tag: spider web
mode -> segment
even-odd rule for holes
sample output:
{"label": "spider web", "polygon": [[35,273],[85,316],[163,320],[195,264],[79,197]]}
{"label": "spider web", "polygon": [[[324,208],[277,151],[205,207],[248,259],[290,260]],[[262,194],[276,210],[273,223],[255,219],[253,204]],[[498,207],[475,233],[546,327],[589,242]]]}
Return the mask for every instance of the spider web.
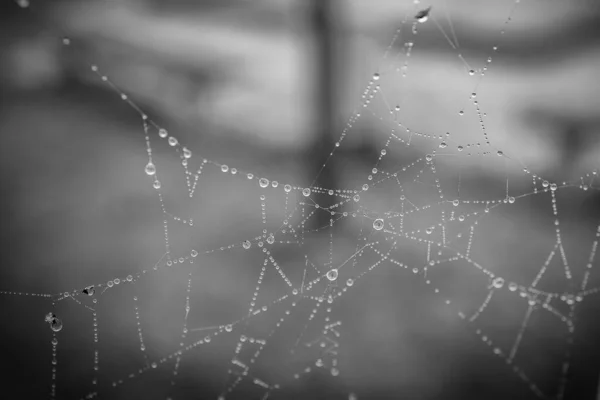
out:
{"label": "spider web", "polygon": [[[577,182],[554,182],[544,179],[496,142],[486,119],[485,77],[494,70],[494,58],[502,52],[502,40],[519,8],[519,0],[506,5],[505,17],[484,60],[464,57],[450,16],[436,7],[428,8],[417,3],[401,22],[384,52],[321,171],[327,169],[357,128],[374,125],[386,134],[371,165],[352,174],[343,188],[327,188],[311,185],[294,184],[207,157],[178,138],[178,134],[158,124],[95,63],[88,67],[93,77],[116,94],[139,118],[139,146],[147,151],[140,175],[158,203],[153,231],[161,246],[147,251],[154,259],[151,265],[123,267],[124,272],[103,280],[82,276],[85,285],[51,293],[4,290],[5,297],[40,297],[30,318],[36,321],[50,351],[38,361],[47,364],[50,398],[134,398],[139,396],[174,399],[192,397],[225,399],[246,398],[294,398],[308,385],[324,385],[343,398],[376,397],[377,380],[356,365],[381,336],[402,334],[384,311],[413,304],[440,324],[429,329],[456,330],[474,348],[469,355],[502,380],[517,380],[530,398],[563,399],[568,387],[578,308],[593,301],[600,288],[590,285],[600,230],[574,234],[561,223],[561,200],[576,191],[595,191],[596,170],[588,171]],[[462,126],[454,131],[419,130],[410,108],[422,100],[402,93],[410,92],[411,80],[428,76],[417,68],[420,28],[433,24],[448,53],[443,56],[447,65],[464,76],[464,94],[451,108],[454,115],[438,116],[441,125]],[[221,226],[221,216],[196,217],[194,204],[206,208],[205,193],[219,192],[221,201],[236,204],[232,197],[254,204],[254,215],[235,218],[232,226]],[[406,382],[416,378],[412,371],[385,371],[384,365],[374,366],[378,378]],[[549,216],[544,222],[512,217],[534,207],[547,207]],[[505,180],[479,182],[474,167],[504,171]],[[417,398],[442,397],[432,375]],[[377,294],[398,291],[395,304],[378,309]],[[585,253],[571,254],[567,248],[571,240],[590,243]],[[352,316],[366,306],[370,321],[364,327]],[[366,343],[351,338],[360,330],[376,331]],[[333,205],[325,207],[315,202],[315,194],[330,196]],[[319,214],[329,215],[329,225],[315,226],[314,221]],[[512,230],[521,230],[530,244],[506,234]],[[61,43],[69,49],[76,38],[61,37]],[[230,298],[219,292],[222,287],[241,295]],[[404,348],[408,360],[421,355]],[[10,308],[19,309],[20,301],[10,301]],[[29,8],[28,1],[18,1],[19,6]],[[195,382],[203,374],[212,378]],[[538,237],[539,225],[546,234]]]}

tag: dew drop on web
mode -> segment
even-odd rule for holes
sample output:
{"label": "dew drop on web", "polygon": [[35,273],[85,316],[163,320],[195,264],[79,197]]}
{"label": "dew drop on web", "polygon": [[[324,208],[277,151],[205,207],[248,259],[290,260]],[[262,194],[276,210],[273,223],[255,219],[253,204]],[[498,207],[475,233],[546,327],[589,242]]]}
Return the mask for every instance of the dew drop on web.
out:
{"label": "dew drop on web", "polygon": [[493,287],[498,289],[503,287],[505,281],[504,280],[502,277],[497,277],[493,279],[492,283]]}
{"label": "dew drop on web", "polygon": [[50,322],[50,329],[51,327],[52,331],[57,332],[61,331],[63,327],[62,321],[59,318],[55,317],[54,316]]}
{"label": "dew drop on web", "polygon": [[430,11],[432,7],[431,6],[427,8],[420,11],[415,15],[415,19],[420,23],[424,23],[428,20]]}
{"label": "dew drop on web", "polygon": [[327,272],[326,276],[329,281],[333,281],[337,279],[338,275],[338,270],[336,269],[332,269]]}
{"label": "dew drop on web", "polygon": [[156,174],[156,169],[155,165],[151,162],[148,162],[148,163],[145,168],[145,171],[147,175],[151,176],[155,174]]}
{"label": "dew drop on web", "polygon": [[378,231],[382,230],[384,226],[384,220],[380,218],[376,219],[375,220],[373,223],[373,228]]}

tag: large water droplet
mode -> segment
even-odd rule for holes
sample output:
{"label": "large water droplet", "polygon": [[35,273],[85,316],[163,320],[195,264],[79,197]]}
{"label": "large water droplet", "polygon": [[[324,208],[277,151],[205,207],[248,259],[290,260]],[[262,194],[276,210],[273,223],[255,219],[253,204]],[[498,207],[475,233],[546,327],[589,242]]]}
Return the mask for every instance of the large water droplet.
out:
{"label": "large water droplet", "polygon": [[260,178],[259,181],[259,185],[261,188],[265,188],[269,186],[269,180],[265,178]]}
{"label": "large water droplet", "polygon": [[161,187],[161,183],[159,182],[161,181],[155,180],[153,184],[153,187],[156,189],[160,189]]}
{"label": "large water droplet", "polygon": [[502,277],[497,277],[493,279],[492,283],[493,287],[498,289],[503,287],[505,281],[504,280]]}
{"label": "large water droplet", "polygon": [[289,193],[292,189],[291,185],[287,184],[285,185],[284,186],[284,191],[287,193]]}
{"label": "large water droplet", "polygon": [[326,276],[329,281],[333,281],[337,279],[338,277],[338,270],[336,269],[332,269],[327,272]]}
{"label": "large water droplet", "polygon": [[151,161],[146,165],[145,170],[146,174],[151,176],[155,174],[156,172],[156,168],[154,164]]}
{"label": "large water droplet", "polygon": [[350,287],[351,286],[353,286],[354,282],[354,280],[350,278],[346,281],[346,285]]}
{"label": "large water droplet", "polygon": [[423,23],[427,21],[429,17],[429,13],[430,13],[432,7],[431,6],[427,8],[420,11],[415,15],[415,19],[420,23]]}
{"label": "large water droplet", "polygon": [[302,191],[303,196],[307,197],[310,196],[311,192],[311,189],[309,188],[304,188]]}
{"label": "large water droplet", "polygon": [[93,296],[95,293],[95,289],[93,285],[87,287],[82,290],[82,293],[85,294],[89,296]]}
{"label": "large water droplet", "polygon": [[158,132],[159,136],[162,138],[166,138],[168,135],[168,131],[166,129],[162,128],[160,128]]}
{"label": "large water droplet", "polygon": [[192,152],[186,147],[184,147],[183,150],[183,156],[187,159],[191,158],[192,154]]}
{"label": "large water droplet", "polygon": [[221,165],[221,171],[224,172],[224,173],[229,171],[229,169],[228,165]]}
{"label": "large water droplet", "polygon": [[171,135],[168,139],[168,144],[171,146],[176,146],[178,142],[176,138],[172,136]]}
{"label": "large water droplet", "polygon": [[251,242],[249,240],[245,240],[242,244],[243,248],[246,249],[250,249],[251,247]]}
{"label": "large water droplet", "polygon": [[512,282],[510,282],[508,286],[508,289],[513,292],[517,290],[518,285],[516,283]]}
{"label": "large water droplet", "polygon": [[50,323],[50,325],[51,329],[55,332],[58,332],[62,330],[63,326],[62,322],[59,318],[53,317]]}
{"label": "large water droplet", "polygon": [[373,223],[373,228],[378,231],[382,230],[384,226],[384,220],[380,218],[376,219],[375,219]]}

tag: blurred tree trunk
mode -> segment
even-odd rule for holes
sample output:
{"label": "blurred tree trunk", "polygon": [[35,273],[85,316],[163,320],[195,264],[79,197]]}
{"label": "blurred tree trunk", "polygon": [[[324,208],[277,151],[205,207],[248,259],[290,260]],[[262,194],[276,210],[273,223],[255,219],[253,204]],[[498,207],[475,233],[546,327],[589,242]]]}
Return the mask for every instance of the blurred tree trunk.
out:
{"label": "blurred tree trunk", "polygon": [[[338,91],[338,78],[341,74],[340,67],[337,62],[340,58],[340,50],[337,39],[339,15],[336,11],[336,0],[310,0],[309,7],[310,26],[312,30],[312,38],[314,45],[315,79],[314,102],[315,122],[313,144],[309,146],[306,158],[309,164],[309,177],[315,181],[311,185],[329,189],[337,188],[336,181],[337,177],[334,157],[328,161],[329,154],[334,149],[335,137],[338,133],[336,121],[337,112],[336,105],[336,95]],[[314,193],[310,196],[322,208],[326,208],[335,203],[336,196],[331,196],[326,193]],[[331,217],[326,211],[318,211],[312,221],[311,229],[328,225]],[[327,160],[327,164],[324,169],[322,167]]]}

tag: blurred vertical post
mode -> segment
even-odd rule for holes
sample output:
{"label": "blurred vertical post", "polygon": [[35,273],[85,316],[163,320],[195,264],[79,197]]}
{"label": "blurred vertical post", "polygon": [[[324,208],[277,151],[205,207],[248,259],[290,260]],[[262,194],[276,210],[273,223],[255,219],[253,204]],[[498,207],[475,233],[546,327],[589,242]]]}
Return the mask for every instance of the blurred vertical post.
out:
{"label": "blurred vertical post", "polygon": [[[308,147],[307,157],[310,177],[315,179],[312,185],[328,189],[336,188],[336,178],[335,157],[327,160],[334,147],[335,135],[338,134],[336,121],[337,115],[336,96],[338,92],[338,78],[340,74],[338,62],[339,56],[339,48],[337,38],[339,30],[337,26],[340,16],[335,7],[337,0],[309,0],[309,7],[310,25],[312,29],[312,38],[314,45],[315,79],[314,102],[315,122],[312,145]],[[322,208],[326,208],[335,203],[335,196],[331,196],[326,193],[314,193],[311,198]],[[316,226],[311,227],[313,228],[328,226],[331,216],[324,211],[318,211],[312,220]],[[327,161],[326,168],[321,167]]]}

